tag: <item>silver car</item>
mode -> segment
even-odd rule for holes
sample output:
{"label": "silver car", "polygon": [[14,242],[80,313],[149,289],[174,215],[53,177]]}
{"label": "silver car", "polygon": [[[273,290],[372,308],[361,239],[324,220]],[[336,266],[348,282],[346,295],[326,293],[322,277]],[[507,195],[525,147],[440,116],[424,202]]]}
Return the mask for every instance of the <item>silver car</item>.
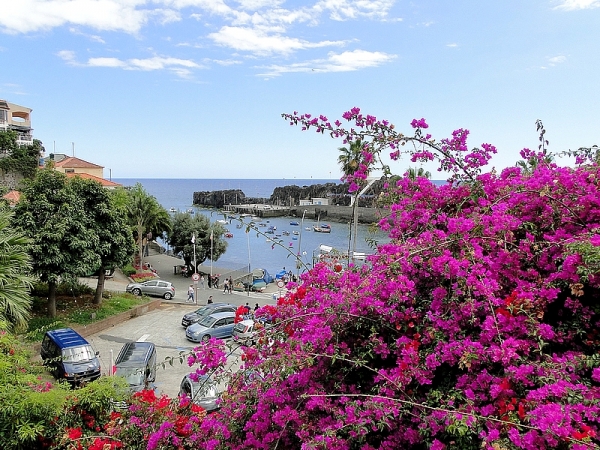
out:
{"label": "silver car", "polygon": [[218,401],[220,397],[220,393],[217,388],[216,384],[206,375],[200,376],[197,382],[191,379],[190,375],[185,375],[182,380],[180,386],[179,396],[187,396],[196,404],[202,407],[205,411],[210,412],[218,409]]}
{"label": "silver car", "polygon": [[175,296],[175,289],[171,282],[156,279],[140,283],[131,283],[127,285],[126,292],[131,293],[134,295],[143,295],[163,297],[164,299],[169,300]]}
{"label": "silver car", "polygon": [[223,339],[230,338],[232,335],[234,326],[235,312],[218,312],[205,317],[197,323],[192,324],[186,328],[186,338],[191,341],[196,342],[202,341],[207,342],[212,338]]}

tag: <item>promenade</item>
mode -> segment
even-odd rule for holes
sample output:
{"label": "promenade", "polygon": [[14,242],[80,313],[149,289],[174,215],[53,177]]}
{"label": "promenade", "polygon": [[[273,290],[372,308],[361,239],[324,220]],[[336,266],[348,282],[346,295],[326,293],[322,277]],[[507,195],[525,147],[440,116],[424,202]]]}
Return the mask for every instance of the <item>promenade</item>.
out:
{"label": "promenade", "polygon": [[[286,289],[279,289],[275,283],[270,283],[263,292],[240,292],[234,291],[230,294],[224,294],[222,284],[224,279],[230,276],[235,277],[238,272],[213,265],[212,274],[220,274],[219,289],[213,288],[209,289],[207,280],[205,278],[204,289],[198,282],[196,301],[197,305],[206,305],[208,297],[212,294],[214,302],[226,302],[241,306],[247,302],[253,306],[257,302],[261,307],[265,304],[276,304],[276,295],[285,294]],[[162,300],[166,303],[186,304],[188,287],[194,284],[191,277],[184,277],[179,272],[175,273],[174,267],[182,265],[183,261],[179,258],[164,253],[160,253],[150,246],[149,256],[144,257],[144,262],[150,264],[158,274],[160,279],[171,282],[175,288],[176,294],[172,300]],[[117,270],[112,278],[105,279],[105,290],[115,292],[125,292],[126,285],[132,281]],[[95,289],[97,284],[97,278],[92,277],[88,278],[80,278],[81,282]],[[210,273],[210,265],[203,265],[199,267],[206,273]]]}

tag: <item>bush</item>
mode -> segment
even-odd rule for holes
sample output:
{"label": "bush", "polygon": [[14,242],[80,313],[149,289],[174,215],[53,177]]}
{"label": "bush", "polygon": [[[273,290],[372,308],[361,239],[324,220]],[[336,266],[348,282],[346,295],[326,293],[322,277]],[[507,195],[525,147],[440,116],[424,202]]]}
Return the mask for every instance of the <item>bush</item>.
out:
{"label": "bush", "polygon": [[137,272],[135,268],[130,264],[129,264],[121,269],[124,275],[129,277]]}

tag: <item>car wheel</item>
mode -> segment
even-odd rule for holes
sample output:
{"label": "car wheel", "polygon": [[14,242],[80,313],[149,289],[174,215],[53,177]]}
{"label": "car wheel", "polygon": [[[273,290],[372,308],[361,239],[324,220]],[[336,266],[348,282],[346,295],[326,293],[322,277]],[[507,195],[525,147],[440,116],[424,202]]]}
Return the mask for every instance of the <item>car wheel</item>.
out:
{"label": "car wheel", "polygon": [[168,292],[167,291],[164,295],[164,299],[166,300],[170,300],[172,298],[172,294]]}
{"label": "car wheel", "polygon": [[209,342],[210,338],[210,336],[209,335],[205,335],[202,337],[202,341],[205,343]]}
{"label": "car wheel", "polygon": [[138,288],[136,288],[132,290],[133,295],[139,296],[140,294],[141,296],[141,290]]}

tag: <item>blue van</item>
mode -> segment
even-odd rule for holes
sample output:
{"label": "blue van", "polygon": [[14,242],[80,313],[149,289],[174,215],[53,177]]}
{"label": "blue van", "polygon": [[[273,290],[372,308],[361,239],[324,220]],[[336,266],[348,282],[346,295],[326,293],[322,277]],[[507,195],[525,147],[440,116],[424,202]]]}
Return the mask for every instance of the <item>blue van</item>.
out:
{"label": "blue van", "polygon": [[95,352],[89,343],[80,335],[71,328],[65,328],[46,332],[41,345],[41,356],[44,363],[50,370],[57,380],[64,379],[72,385],[78,385],[83,382],[93,381],[100,377],[101,373],[100,363],[98,358],[99,352]]}

